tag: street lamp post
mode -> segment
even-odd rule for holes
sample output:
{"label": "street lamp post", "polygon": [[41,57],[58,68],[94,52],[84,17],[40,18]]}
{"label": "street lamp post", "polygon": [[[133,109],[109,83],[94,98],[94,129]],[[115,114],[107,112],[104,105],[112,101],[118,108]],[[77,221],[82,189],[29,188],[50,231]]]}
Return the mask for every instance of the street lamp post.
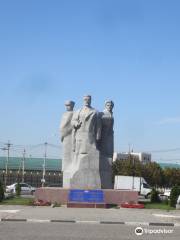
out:
{"label": "street lamp post", "polygon": [[47,147],[48,143],[46,142],[44,143],[45,149],[44,157],[43,168],[43,174],[41,182],[42,182],[42,187],[46,186],[45,185],[45,182],[46,168],[47,152]]}

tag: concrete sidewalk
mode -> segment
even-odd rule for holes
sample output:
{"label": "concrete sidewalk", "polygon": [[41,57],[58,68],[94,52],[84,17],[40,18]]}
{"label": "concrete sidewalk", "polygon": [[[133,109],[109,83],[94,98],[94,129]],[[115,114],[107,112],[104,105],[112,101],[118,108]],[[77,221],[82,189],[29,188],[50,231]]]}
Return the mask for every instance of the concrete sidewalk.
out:
{"label": "concrete sidewalk", "polygon": [[33,221],[31,220],[44,222],[51,221],[57,221],[61,222],[64,221],[71,222],[75,222],[106,223],[125,223],[134,225],[138,224],[142,224],[147,225],[150,223],[155,224],[153,223],[160,224],[175,224],[176,226],[180,226],[180,210],[166,211],[151,209],[127,209],[123,208],[119,209],[90,209],[74,208],[58,207],[54,208],[50,207],[43,207],[21,206],[10,206],[0,205],[0,217],[1,221],[21,220],[28,221],[26,220]]}

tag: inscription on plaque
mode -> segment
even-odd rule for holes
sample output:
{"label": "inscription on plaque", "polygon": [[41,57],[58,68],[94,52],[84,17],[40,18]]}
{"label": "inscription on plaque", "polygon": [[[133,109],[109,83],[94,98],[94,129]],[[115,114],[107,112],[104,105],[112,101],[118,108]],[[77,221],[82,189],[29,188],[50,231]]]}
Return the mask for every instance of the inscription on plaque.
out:
{"label": "inscription on plaque", "polygon": [[72,189],[74,190],[70,190],[69,195],[69,199],[67,199],[71,202],[79,202],[96,203],[104,203],[104,194],[102,190],[86,190],[76,189]]}

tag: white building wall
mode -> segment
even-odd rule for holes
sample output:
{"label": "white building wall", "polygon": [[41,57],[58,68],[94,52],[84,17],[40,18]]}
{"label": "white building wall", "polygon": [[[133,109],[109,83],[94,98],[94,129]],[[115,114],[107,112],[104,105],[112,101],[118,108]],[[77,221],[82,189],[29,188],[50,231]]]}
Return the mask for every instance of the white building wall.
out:
{"label": "white building wall", "polygon": [[[139,153],[131,152],[130,154],[136,157],[137,157],[138,160],[144,162],[144,163],[151,162],[151,155],[150,153],[140,152]],[[127,152],[123,153],[114,153],[113,160],[114,161],[119,160],[117,159],[122,160],[127,160],[129,155],[129,153]]]}

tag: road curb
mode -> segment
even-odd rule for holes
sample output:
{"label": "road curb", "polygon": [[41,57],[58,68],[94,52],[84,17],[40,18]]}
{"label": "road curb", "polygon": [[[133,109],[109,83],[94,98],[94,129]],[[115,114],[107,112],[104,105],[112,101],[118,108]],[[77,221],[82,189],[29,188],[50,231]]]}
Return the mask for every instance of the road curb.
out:
{"label": "road curb", "polygon": [[98,223],[103,224],[120,224],[121,225],[126,223],[124,222],[120,222],[116,221],[118,222],[114,221],[101,221]]}
{"label": "road curb", "polygon": [[149,226],[174,226],[176,224],[172,223],[149,223]]}
{"label": "road curb", "polygon": [[54,223],[52,222],[57,223],[59,223],[57,222],[62,223],[76,223],[76,221],[74,220],[60,220],[56,219],[58,220],[50,220],[50,222]]}
{"label": "road curb", "polygon": [[67,223],[86,224],[100,224],[119,225],[138,226],[151,226],[168,227],[180,227],[180,223],[158,222],[129,222],[111,221],[101,221],[79,220],[75,220],[57,219],[23,219],[7,218],[3,218],[1,219],[0,220],[2,222],[18,222],[37,223]]}
{"label": "road curb", "polygon": [[15,219],[11,218],[13,219],[5,218],[1,218],[3,219],[0,219],[1,222],[25,222],[28,220],[26,219]]}

